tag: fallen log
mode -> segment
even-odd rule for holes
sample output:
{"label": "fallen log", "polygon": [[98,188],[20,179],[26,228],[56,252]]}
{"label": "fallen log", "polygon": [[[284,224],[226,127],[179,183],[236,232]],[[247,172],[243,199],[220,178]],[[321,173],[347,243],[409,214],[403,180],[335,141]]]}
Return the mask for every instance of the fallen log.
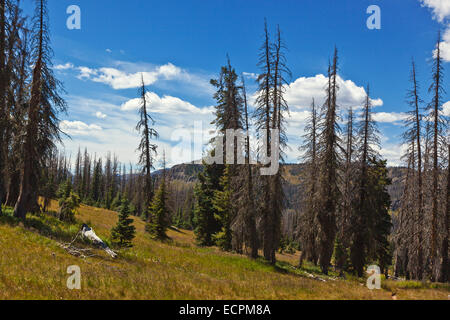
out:
{"label": "fallen log", "polygon": [[106,252],[113,258],[116,258],[117,254],[112,250],[95,234],[94,230],[85,224],[83,224],[81,229],[72,240],[70,243],[60,244],[61,247],[65,249],[68,253],[77,257],[86,258],[96,256],[92,252],[92,248],[78,248],[73,245],[79,236],[87,239],[94,245],[101,248]]}
{"label": "fallen log", "polygon": [[82,238],[83,237],[89,239],[93,244],[102,248],[106,252],[113,258],[114,258],[118,255],[106,245],[101,238],[100,238],[95,234],[94,230],[85,224],[83,224],[81,231]]}
{"label": "fallen log", "polygon": [[86,258],[95,256],[95,254],[91,253],[91,249],[89,248],[79,248],[74,246],[74,244],[81,232],[81,229],[72,240],[70,243],[60,243],[59,245],[64,249],[70,254],[77,257]]}

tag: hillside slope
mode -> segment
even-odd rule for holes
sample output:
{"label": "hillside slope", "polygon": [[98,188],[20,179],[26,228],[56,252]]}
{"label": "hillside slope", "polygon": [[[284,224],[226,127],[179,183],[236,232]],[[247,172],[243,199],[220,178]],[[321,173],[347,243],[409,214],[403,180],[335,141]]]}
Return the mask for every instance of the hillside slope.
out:
{"label": "hillside slope", "polygon": [[[199,248],[194,245],[192,232],[169,230],[171,241],[164,243],[152,241],[144,231],[144,222],[135,218],[137,233],[132,249],[120,253],[120,257],[113,260],[96,250],[97,257],[82,259],[70,255],[59,246],[58,242],[68,242],[76,233],[81,222],[85,222],[92,226],[100,237],[108,240],[110,228],[118,221],[116,212],[83,206],[79,210],[77,225],[66,225],[49,216],[28,216],[24,226],[9,215],[0,216],[0,299],[391,299],[391,290],[396,291],[399,299],[446,299],[450,291],[448,286],[441,284],[439,289],[431,289],[420,283],[383,281],[381,290],[368,290],[362,280],[338,280],[318,275],[328,281],[315,280],[307,276],[315,269],[301,270],[294,267],[299,255],[279,255],[280,262],[274,268],[261,261],[253,261],[239,255],[221,252],[216,248]],[[66,271],[69,265],[78,265],[81,269],[82,290],[68,290],[66,284],[68,275]]]}

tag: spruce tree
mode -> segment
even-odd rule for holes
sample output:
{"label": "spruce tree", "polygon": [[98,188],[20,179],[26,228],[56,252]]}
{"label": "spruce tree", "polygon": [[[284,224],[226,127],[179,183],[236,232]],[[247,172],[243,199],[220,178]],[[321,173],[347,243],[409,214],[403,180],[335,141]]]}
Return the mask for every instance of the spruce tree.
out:
{"label": "spruce tree", "polygon": [[62,221],[73,223],[75,220],[76,209],[80,206],[80,199],[78,195],[73,192],[72,183],[69,177],[61,186],[58,193],[59,197],[59,219]]}
{"label": "spruce tree", "polygon": [[338,86],[337,82],[338,62],[338,55],[337,48],[335,48],[332,66],[328,67],[328,85],[326,91],[326,101],[322,108],[323,119],[320,125],[319,142],[319,156],[320,166],[319,187],[318,194],[320,201],[317,208],[320,227],[319,240],[319,262],[322,272],[327,274],[330,264],[334,248],[336,231],[336,217],[338,206],[340,200],[339,179],[339,173],[338,171],[341,166],[341,159],[339,151],[340,137],[340,127],[338,121],[338,111],[337,100]]}
{"label": "spruce tree", "polygon": [[149,213],[148,222],[146,226],[146,231],[155,239],[162,240],[167,238],[166,231],[169,226],[169,221],[170,211],[168,205],[168,195],[166,183],[166,175],[165,160],[165,156],[163,156],[163,171],[161,180],[160,185],[153,199],[149,209]]}
{"label": "spruce tree", "polygon": [[372,118],[372,106],[370,97],[369,86],[366,87],[366,96],[361,119],[358,128],[358,136],[360,140],[358,143],[358,156],[357,187],[355,200],[355,204],[353,212],[353,222],[351,232],[352,237],[351,250],[351,258],[352,264],[358,276],[362,277],[363,273],[363,269],[367,259],[370,236],[368,230],[370,226],[371,212],[374,208],[370,202],[369,181],[369,169],[371,159],[380,157],[374,147],[379,145],[378,130],[376,124]]}
{"label": "spruce tree", "polygon": [[368,174],[368,201],[371,205],[371,209],[366,232],[369,236],[368,247],[368,259],[375,263],[380,267],[381,273],[387,274],[388,268],[392,262],[392,250],[389,238],[392,227],[391,217],[389,212],[391,205],[390,195],[387,190],[388,186],[391,184],[391,180],[388,176],[387,161],[372,158]]}
{"label": "spruce tree", "polygon": [[37,0],[35,14],[33,19],[32,56],[33,73],[31,87],[31,96],[28,105],[22,153],[20,184],[20,192],[14,210],[15,216],[25,220],[27,211],[37,211],[37,203],[38,177],[39,169],[45,157],[54,146],[54,141],[60,141],[60,134],[58,112],[66,112],[66,104],[60,93],[63,89],[61,83],[54,77],[51,60],[52,56],[48,26],[47,1],[43,0]]}
{"label": "spruce tree", "polygon": [[130,211],[129,202],[126,195],[125,195],[122,200],[119,216],[118,224],[111,230],[111,236],[113,241],[118,247],[123,248],[127,248],[132,247],[132,240],[135,236],[135,226],[132,226],[133,220],[130,216]]}
{"label": "spruce tree", "polygon": [[90,199],[91,198],[94,202],[97,206],[101,198],[102,170],[102,160],[100,157],[97,162],[94,159],[95,168],[94,166],[94,171],[92,179],[92,183]]}
{"label": "spruce tree", "polygon": [[[14,52],[17,54],[8,54],[9,58],[14,58],[14,66],[15,74],[10,84],[10,92],[15,92],[15,94],[10,94],[10,104],[9,109],[10,117],[8,122],[9,124],[6,128],[6,136],[4,144],[4,167],[6,194],[6,205],[13,207],[15,204],[19,194],[20,184],[20,166],[16,165],[21,162],[22,154],[22,148],[24,128],[25,127],[29,96],[28,83],[30,68],[28,64],[30,52],[28,37],[29,32],[27,28],[26,20],[22,17],[22,21],[18,20],[24,27],[19,30],[16,41],[16,46],[10,46],[9,53]],[[10,23],[11,27],[12,26],[18,23]]]}
{"label": "spruce tree", "polygon": [[[219,231],[214,237],[215,241],[222,249],[227,250],[233,249],[241,253],[243,240],[242,234],[244,227],[244,212],[237,207],[237,199],[240,195],[240,188],[242,181],[242,172],[244,168],[242,164],[238,164],[237,158],[242,155],[243,150],[239,149],[234,136],[230,136],[234,141],[228,141],[227,130],[232,129],[234,133],[243,128],[243,100],[241,88],[237,83],[238,77],[234,69],[231,65],[229,57],[227,57],[227,65],[222,67],[220,74],[218,79],[212,79],[211,83],[217,90],[214,95],[216,101],[215,112],[216,119],[212,122],[223,136],[224,143],[223,158],[227,165],[219,164],[211,164],[222,171],[219,180],[219,188],[213,190],[214,196],[213,202],[214,212],[216,219],[221,226]],[[227,144],[232,144],[234,149],[230,150],[226,149]],[[229,163],[231,157],[234,163]]]}
{"label": "spruce tree", "polygon": [[231,175],[232,169],[230,165],[227,165],[224,174],[221,178],[221,182],[222,190],[215,190],[213,201],[213,205],[217,212],[215,218],[220,223],[221,227],[220,231],[214,234],[214,238],[215,242],[222,250],[229,251],[232,249],[232,238],[233,236],[231,226],[231,221],[232,217],[230,216],[233,212],[232,195],[233,192],[231,184]]}
{"label": "spruce tree", "polygon": [[217,212],[213,205],[213,201],[215,194],[215,190],[221,190],[220,181],[223,172],[222,165],[213,164],[204,167],[204,171],[198,174],[198,183],[196,184],[194,189],[195,201],[193,213],[194,213],[194,219],[193,221],[195,225],[194,231],[197,244],[203,246],[210,246],[214,244],[213,234],[217,233],[220,229],[220,223],[216,220]]}

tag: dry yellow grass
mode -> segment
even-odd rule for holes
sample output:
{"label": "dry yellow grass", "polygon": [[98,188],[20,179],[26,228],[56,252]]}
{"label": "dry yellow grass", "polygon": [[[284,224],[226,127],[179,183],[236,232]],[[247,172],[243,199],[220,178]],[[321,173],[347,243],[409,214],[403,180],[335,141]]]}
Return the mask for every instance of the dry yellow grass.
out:
{"label": "dry yellow grass", "polygon": [[[270,266],[261,261],[253,261],[242,256],[222,252],[215,248],[199,248],[194,246],[192,232],[183,230],[179,232],[171,230],[167,232],[173,241],[163,243],[151,240],[144,232],[144,222],[135,218],[137,233],[133,248],[120,253],[119,259],[112,260],[99,252],[99,257],[89,258],[85,260],[71,256],[58,246],[58,241],[39,234],[37,229],[26,227],[20,224],[0,220],[0,299],[391,299],[391,290],[395,290],[399,299],[447,299],[449,292],[448,287],[437,289],[401,289],[398,284],[386,280],[381,290],[368,290],[363,282],[355,280],[330,280],[326,282],[314,280],[302,275],[302,271],[293,267],[298,260],[298,255],[279,255],[280,260],[285,261],[276,267]],[[91,225],[100,237],[108,239],[110,228],[117,223],[117,213],[110,211],[82,205],[76,218]],[[82,290],[70,290],[66,287],[67,269],[69,265],[77,265],[81,267]]]}

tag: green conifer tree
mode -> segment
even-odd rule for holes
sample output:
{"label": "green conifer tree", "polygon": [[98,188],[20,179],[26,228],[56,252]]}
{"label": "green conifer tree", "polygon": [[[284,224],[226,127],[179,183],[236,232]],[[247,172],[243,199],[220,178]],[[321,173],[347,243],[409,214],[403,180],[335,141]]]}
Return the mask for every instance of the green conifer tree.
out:
{"label": "green conifer tree", "polygon": [[130,212],[129,201],[125,195],[122,200],[122,203],[120,211],[119,218],[117,225],[112,229],[111,234],[113,242],[120,248],[127,248],[132,247],[132,240],[135,236],[135,228],[132,224],[134,220],[130,218]]}
{"label": "green conifer tree", "polygon": [[213,201],[213,205],[217,212],[215,216],[216,220],[220,222],[221,226],[221,230],[214,235],[214,239],[216,243],[222,250],[229,251],[232,249],[232,234],[231,223],[232,219],[231,214],[233,212],[232,203],[232,195],[233,191],[230,183],[232,170],[231,166],[227,164],[224,174],[221,179],[222,190],[216,190]]}
{"label": "green conifer tree", "polygon": [[72,191],[72,185],[70,177],[65,183],[61,185],[58,193],[59,197],[59,220],[67,222],[74,222],[75,220],[76,209],[80,206],[80,200],[79,196]]}
{"label": "green conifer tree", "polygon": [[204,172],[199,173],[198,177],[199,181],[196,185],[194,191],[195,198],[194,211],[193,209],[194,216],[193,223],[195,226],[194,231],[197,244],[203,246],[210,246],[214,244],[212,235],[220,230],[220,225],[216,218],[215,208],[213,206],[214,190],[220,190],[218,185],[222,170],[222,165],[212,164],[214,165],[209,165],[204,168]]}
{"label": "green conifer tree", "polygon": [[161,240],[167,238],[166,230],[169,225],[168,220],[169,213],[169,209],[167,205],[167,196],[166,183],[163,179],[150,206],[149,215],[149,220],[146,226],[146,231],[150,233],[153,238]]}
{"label": "green conifer tree", "polygon": [[167,238],[166,230],[169,226],[169,210],[167,198],[168,193],[166,185],[166,167],[165,154],[163,151],[163,170],[161,182],[156,194],[153,199],[151,204],[149,208],[149,213],[148,222],[146,226],[146,231],[155,239],[162,240]]}

